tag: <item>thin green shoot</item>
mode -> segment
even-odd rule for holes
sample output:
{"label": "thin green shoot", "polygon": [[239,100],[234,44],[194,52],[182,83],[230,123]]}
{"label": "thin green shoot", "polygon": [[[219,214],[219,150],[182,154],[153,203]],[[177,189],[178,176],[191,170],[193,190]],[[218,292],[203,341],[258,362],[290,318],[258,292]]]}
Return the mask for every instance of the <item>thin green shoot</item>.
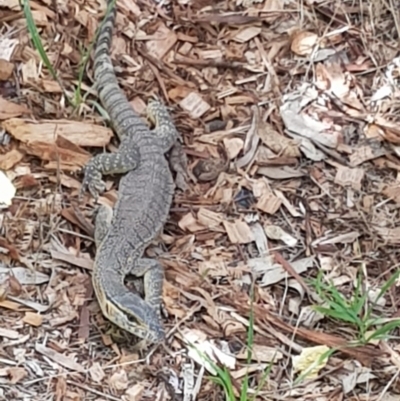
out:
{"label": "thin green shoot", "polygon": [[[215,370],[217,376],[208,376],[209,380],[221,386],[225,394],[226,401],[250,401],[254,401],[264,385],[266,380],[270,373],[275,359],[275,355],[263,373],[261,380],[259,382],[257,387],[251,397],[248,397],[250,376],[247,371],[241,386],[239,400],[235,397],[235,389],[233,381],[229,372],[226,366],[222,367],[222,368],[207,355],[196,348],[194,344],[189,345],[193,347],[203,360],[207,361],[211,367]],[[251,303],[249,321],[249,325],[247,335],[247,352],[246,361],[249,366],[252,360],[252,352],[254,341],[254,309],[253,305],[254,297],[254,282],[251,288]]]}
{"label": "thin green shoot", "polygon": [[28,0],[20,0],[20,5],[23,11],[27,24],[27,28],[29,32],[34,46],[37,50],[42,61],[49,71],[54,80],[59,84],[62,90],[64,95],[69,103],[73,105],[73,103],[70,98],[57,74],[57,73],[49,59],[43,45],[36,25],[31,11],[30,5]]}

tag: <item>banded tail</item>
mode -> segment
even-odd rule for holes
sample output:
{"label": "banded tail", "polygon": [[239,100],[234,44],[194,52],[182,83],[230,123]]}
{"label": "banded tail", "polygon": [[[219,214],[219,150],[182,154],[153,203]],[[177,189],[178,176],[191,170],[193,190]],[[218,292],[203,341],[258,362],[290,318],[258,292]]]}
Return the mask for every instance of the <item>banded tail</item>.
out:
{"label": "banded tail", "polygon": [[107,13],[101,24],[99,31],[95,48],[94,61],[94,73],[95,85],[100,99],[103,106],[108,113],[114,129],[121,140],[125,136],[136,131],[148,130],[147,126],[132,108],[126,96],[119,86],[110,55],[113,31],[116,18],[116,6],[117,0],[107,0]]}

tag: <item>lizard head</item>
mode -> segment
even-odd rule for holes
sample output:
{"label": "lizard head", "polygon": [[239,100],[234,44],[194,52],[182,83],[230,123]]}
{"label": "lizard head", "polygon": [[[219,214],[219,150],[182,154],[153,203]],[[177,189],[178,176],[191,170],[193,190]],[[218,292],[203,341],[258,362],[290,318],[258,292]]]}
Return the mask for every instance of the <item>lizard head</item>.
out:
{"label": "lizard head", "polygon": [[107,301],[108,306],[106,317],[111,312],[111,321],[113,321],[121,328],[143,339],[156,343],[161,342],[165,337],[165,333],[159,316],[157,312],[139,296],[128,291],[123,294],[115,297]]}

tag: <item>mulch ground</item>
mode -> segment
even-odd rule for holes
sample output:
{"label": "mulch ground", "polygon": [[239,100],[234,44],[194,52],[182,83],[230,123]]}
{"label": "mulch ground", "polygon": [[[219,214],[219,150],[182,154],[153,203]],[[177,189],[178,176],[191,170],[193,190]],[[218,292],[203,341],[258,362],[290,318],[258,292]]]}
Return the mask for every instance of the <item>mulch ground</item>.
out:
{"label": "mulch ground", "polygon": [[[0,119],[2,129],[0,163],[1,234],[0,239],[0,400],[116,400],[133,401],[150,399],[217,400],[226,398],[221,388],[207,378],[213,369],[189,346],[190,342],[229,371],[238,395],[246,372],[250,372],[250,399],[271,362],[272,369],[256,397],[265,400],[400,400],[398,375],[400,362],[397,328],[388,339],[350,347],[359,334],[353,325],[317,314],[312,306],[322,302],[310,281],[321,271],[346,298],[351,299],[359,273],[363,272],[363,288],[375,296],[399,266],[400,147],[399,110],[399,5],[395,2],[238,0],[180,0],[158,7],[151,1],[117,0],[118,13],[112,55],[119,82],[137,112],[143,114],[147,99],[155,94],[167,104],[184,140],[191,178],[187,191],[177,190],[165,231],[146,252],[151,257],[157,257],[165,268],[164,320],[169,340],[143,354],[133,349],[134,338],[124,332],[118,337],[110,335],[111,326],[101,314],[90,283],[95,249],[93,242],[93,199],[88,195],[80,205],[77,200],[84,165],[94,153],[115,151],[118,146],[92,87],[92,58],[82,66],[105,10],[105,1],[30,1],[31,11],[46,53],[59,78],[52,77],[30,39],[24,15],[17,0],[1,0],[0,5]],[[373,308],[374,314],[385,319],[397,318],[399,293],[396,282]],[[339,349],[307,379],[296,381],[307,365],[329,349]],[[107,177],[107,190],[98,202],[113,205],[117,199],[118,177]],[[247,335],[251,309],[254,314],[254,343],[251,363],[247,364]],[[254,304],[250,299],[254,281]]]}

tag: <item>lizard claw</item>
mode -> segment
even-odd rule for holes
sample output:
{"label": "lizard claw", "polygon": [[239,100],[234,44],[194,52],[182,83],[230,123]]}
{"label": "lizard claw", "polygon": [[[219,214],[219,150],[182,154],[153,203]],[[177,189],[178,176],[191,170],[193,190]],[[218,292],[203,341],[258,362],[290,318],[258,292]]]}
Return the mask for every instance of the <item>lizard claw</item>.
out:
{"label": "lizard claw", "polygon": [[81,187],[78,198],[81,201],[86,190],[88,190],[95,200],[97,202],[99,195],[105,191],[106,185],[102,178],[101,172],[97,170],[93,165],[87,165],[85,169],[85,175]]}

